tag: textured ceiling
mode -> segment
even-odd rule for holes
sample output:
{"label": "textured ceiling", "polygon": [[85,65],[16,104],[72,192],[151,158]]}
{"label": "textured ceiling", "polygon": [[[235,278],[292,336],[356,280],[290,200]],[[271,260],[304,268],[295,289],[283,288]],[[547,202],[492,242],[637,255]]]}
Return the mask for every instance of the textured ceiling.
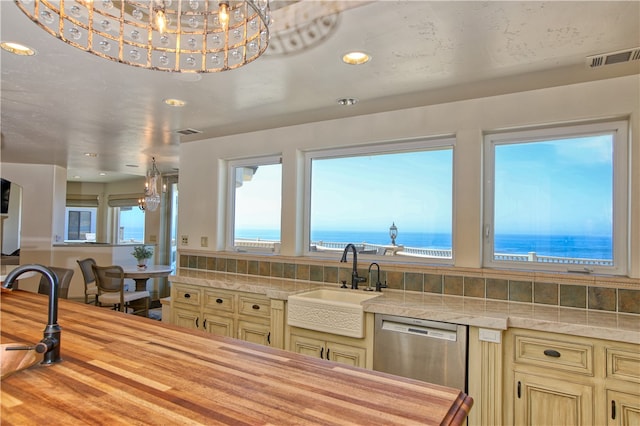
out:
{"label": "textured ceiling", "polygon": [[[17,56],[1,51],[1,102],[2,162],[56,164],[67,168],[69,179],[79,175],[82,181],[104,182],[144,174],[153,155],[163,173],[178,168],[178,145],[189,141],[256,130],[463,99],[640,73],[640,61],[589,69],[585,57],[640,46],[640,2],[553,1],[549,2],[379,1],[303,2],[275,2],[273,37],[273,51],[239,70],[210,74],[176,74],[140,69],[109,61],[78,50],[44,32],[19,11],[14,2],[0,1],[0,39],[28,44],[38,52],[34,57]],[[339,7],[342,12],[332,16],[332,30],[311,44],[291,36],[332,7]],[[340,59],[346,50],[362,49],[374,56],[371,62],[361,66],[344,65]],[[161,101],[166,98],[178,98],[188,102],[184,108],[170,108]],[[356,106],[340,107],[336,101],[347,96],[360,99]],[[200,134],[182,137],[177,131],[188,128],[200,130]],[[95,158],[84,156],[88,151],[99,154]]]}

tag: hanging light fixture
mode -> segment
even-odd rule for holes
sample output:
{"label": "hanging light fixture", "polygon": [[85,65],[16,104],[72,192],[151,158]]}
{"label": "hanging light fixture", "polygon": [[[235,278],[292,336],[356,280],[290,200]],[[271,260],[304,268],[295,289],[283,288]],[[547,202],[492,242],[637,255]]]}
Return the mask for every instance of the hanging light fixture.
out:
{"label": "hanging light fixture", "polygon": [[19,8],[33,21],[50,34],[75,47],[103,58],[134,66],[155,70],[191,73],[218,72],[237,68],[255,60],[268,48],[270,16],[269,0],[98,0],[14,0]]}
{"label": "hanging light fixture", "polygon": [[160,179],[161,175],[156,166],[155,157],[152,157],[152,168],[147,172],[145,186],[144,197],[138,200],[139,209],[147,211],[154,211],[158,208],[161,199],[160,194],[158,191],[158,182]]}

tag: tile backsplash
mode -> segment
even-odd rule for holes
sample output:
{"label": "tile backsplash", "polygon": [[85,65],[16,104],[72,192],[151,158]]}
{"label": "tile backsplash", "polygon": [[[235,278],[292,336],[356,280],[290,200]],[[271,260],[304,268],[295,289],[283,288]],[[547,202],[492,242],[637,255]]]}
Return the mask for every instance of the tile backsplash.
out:
{"label": "tile backsplash", "polygon": [[[640,279],[606,276],[579,276],[557,273],[521,272],[463,268],[381,264],[380,281],[387,284],[391,289],[530,303],[633,314],[640,314]],[[272,258],[266,259],[244,257],[180,254],[179,268],[236,273],[269,277],[313,281],[326,284],[338,284],[345,280],[349,284],[351,276],[351,264],[343,266],[337,262],[302,259],[291,262]],[[359,269],[358,274],[367,278],[371,285],[375,283],[377,270]]]}

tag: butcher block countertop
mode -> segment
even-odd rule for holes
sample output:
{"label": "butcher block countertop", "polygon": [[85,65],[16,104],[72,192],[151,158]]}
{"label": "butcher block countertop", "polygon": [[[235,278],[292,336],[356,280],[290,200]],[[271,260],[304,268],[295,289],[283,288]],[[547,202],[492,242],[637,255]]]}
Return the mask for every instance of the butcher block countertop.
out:
{"label": "butcher block countertop", "polygon": [[[473,402],[471,398],[458,390],[372,371],[347,366],[272,348],[176,327],[151,320],[79,303],[59,300],[58,322],[62,328],[61,347],[62,362],[49,366],[37,365],[4,378],[0,392],[2,425],[55,424],[73,425],[77,424],[246,425],[285,425],[289,424],[360,425],[462,424]],[[47,317],[47,296],[21,291],[1,292],[1,343],[23,342],[32,344],[41,340]]]}

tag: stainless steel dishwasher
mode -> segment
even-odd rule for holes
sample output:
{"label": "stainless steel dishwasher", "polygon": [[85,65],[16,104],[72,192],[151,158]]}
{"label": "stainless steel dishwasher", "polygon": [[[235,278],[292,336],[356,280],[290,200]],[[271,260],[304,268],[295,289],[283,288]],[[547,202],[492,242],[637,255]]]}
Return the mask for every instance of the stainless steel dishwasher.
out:
{"label": "stainless steel dishwasher", "polygon": [[380,314],[375,314],[375,325],[373,365],[374,370],[443,385],[467,392],[467,340],[468,333],[467,326],[412,318]]}

